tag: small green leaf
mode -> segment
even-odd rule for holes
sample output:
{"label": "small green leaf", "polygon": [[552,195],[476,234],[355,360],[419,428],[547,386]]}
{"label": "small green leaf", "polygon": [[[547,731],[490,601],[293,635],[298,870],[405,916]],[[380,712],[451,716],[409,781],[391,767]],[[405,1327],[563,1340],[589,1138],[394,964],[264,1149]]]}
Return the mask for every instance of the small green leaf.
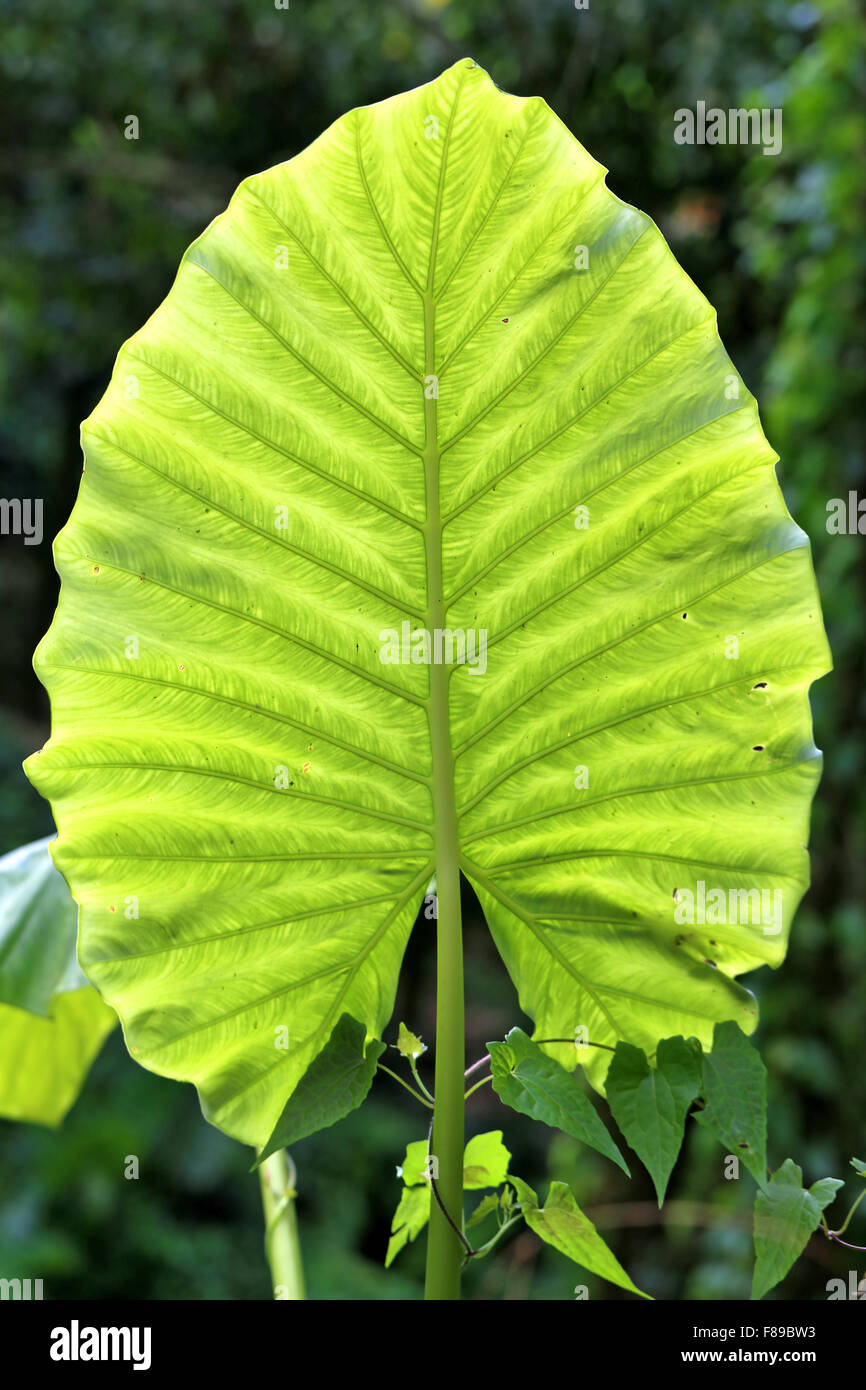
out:
{"label": "small green leaf", "polygon": [[856,1158],[852,1158],[850,1162],[860,1176],[866,1177],[866,1163]]}
{"label": "small green leaf", "polygon": [[704,1056],[702,1092],[707,1105],[695,1115],[700,1124],[709,1129],[730,1152],[740,1158],[762,1188],[767,1189],[766,1138],[767,1124],[766,1101],[766,1070],[759,1054],[735,1022],[728,1021],[715,1025],[712,1053]]}
{"label": "small green leaf", "polygon": [[579,1208],[569,1187],[562,1182],[553,1182],[543,1209],[534,1204],[524,1207],[523,1214],[530,1228],[544,1240],[579,1265],[619,1286],[646,1298],[651,1297],[637,1288],[598,1233],[592,1223]]}
{"label": "small green leaf", "polygon": [[628,1176],[629,1170],[620,1152],[575,1078],[557,1061],[548,1055],[519,1028],[512,1028],[504,1042],[493,1042],[486,1044],[491,1057],[493,1088],[503,1102],[515,1110],[571,1135],[616,1162]]}
{"label": "small green leaf", "polygon": [[401,1054],[407,1058],[416,1058],[420,1056],[427,1050],[426,1046],[419,1037],[408,1030],[402,1021],[399,1026],[398,1040],[396,1045]]}
{"label": "small green leaf", "polygon": [[[511,1155],[502,1142],[502,1130],[474,1136],[467,1144],[464,1151],[464,1188],[472,1190],[490,1187],[497,1187],[506,1180]],[[428,1140],[418,1140],[407,1145],[404,1161],[398,1173],[408,1187],[428,1182]]]}
{"label": "small green leaf", "polygon": [[813,1183],[809,1190],[811,1194],[818,1203],[822,1210],[832,1203],[838,1190],[845,1185],[843,1180],[831,1178],[824,1178]]}
{"label": "small green leaf", "polygon": [[619,1042],[606,1078],[605,1088],[609,1105],[620,1130],[652,1176],[660,1208],[683,1140],[685,1120],[690,1104],[700,1092],[702,1073],[699,1045],[687,1043],[680,1035],[660,1042],[657,1051],[657,1065],[652,1069],[642,1050],[628,1043]]}
{"label": "small green leaf", "polygon": [[414,1241],[429,1219],[431,1192],[429,1187],[412,1186],[403,1188],[400,1200],[392,1222],[391,1233],[384,1266],[389,1267],[397,1255],[409,1241]]}
{"label": "small green leaf", "polygon": [[785,1276],[806,1246],[811,1235],[820,1223],[822,1210],[831,1202],[842,1181],[830,1178],[819,1180],[808,1191],[802,1187],[802,1170],[787,1158],[770,1180],[765,1191],[759,1191],[756,1197],[754,1216],[754,1238],[756,1258],[751,1298],[759,1300]]}
{"label": "small green leaf", "polygon": [[499,1195],[495,1193],[488,1193],[480,1202],[465,1222],[465,1231],[482,1223],[487,1216],[499,1206]]}
{"label": "small green leaf", "polygon": [[[392,1223],[392,1235],[386,1259],[386,1267],[409,1240],[414,1240],[429,1218],[432,1191],[428,1173],[428,1140],[418,1140],[407,1145],[404,1161],[397,1174],[403,1179],[404,1190]],[[464,1148],[464,1188],[470,1190],[498,1186],[507,1179],[510,1154],[503,1144],[501,1130],[474,1136]],[[498,1199],[494,1193],[483,1200],[467,1224],[474,1224],[496,1206]],[[490,1203],[481,1217],[479,1213],[489,1199]]]}
{"label": "small green leaf", "polygon": [[464,1152],[464,1188],[471,1190],[498,1186],[506,1180],[511,1155],[502,1142],[502,1131],[495,1131],[478,1135],[469,1140]]}
{"label": "small green leaf", "polygon": [[406,1152],[402,1167],[397,1170],[406,1186],[415,1186],[428,1181],[427,1169],[428,1151],[428,1145],[427,1140],[418,1140],[407,1145]]}
{"label": "small green leaf", "polygon": [[360,1105],[369,1091],[376,1071],[377,1061],[386,1045],[375,1038],[365,1047],[366,1030],[363,1025],[345,1012],[336,1024],[324,1049],[312,1062],[290,1097],[254,1167],[258,1166],[269,1155],[335,1123]]}
{"label": "small green leaf", "polygon": [[536,1192],[526,1183],[518,1177],[512,1174],[508,1180],[515,1192],[517,1203],[534,1207],[538,1207],[538,1198]]}

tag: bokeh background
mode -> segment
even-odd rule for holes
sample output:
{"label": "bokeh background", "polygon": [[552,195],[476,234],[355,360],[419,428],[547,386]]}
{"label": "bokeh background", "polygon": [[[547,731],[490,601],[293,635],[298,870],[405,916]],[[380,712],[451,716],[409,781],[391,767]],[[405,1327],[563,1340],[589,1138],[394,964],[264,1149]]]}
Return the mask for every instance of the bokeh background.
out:
{"label": "bokeh background", "polygon": [[[117,349],[166,295],[183,251],[247,175],[293,156],[345,110],[423,83],[464,55],[481,62],[500,86],[522,95],[540,94],[609,172],[608,186],[655,218],[682,264],[717,309],[721,337],[760,405],[789,510],[810,536],[836,668],[812,690],[816,735],[826,766],[813,813],[813,886],[799,912],[786,964],[745,978],[761,1002],[760,1046],[771,1073],[770,1166],[793,1156],[807,1178],[853,1176],[849,1156],[866,1157],[866,995],[865,538],[827,534],[827,500],[866,488],[862,459],[866,155],[866,31],[856,0],[715,0],[595,0],[582,12],[569,0],[295,0],[280,10],[270,0],[2,1],[0,59],[0,410],[0,493],[45,499],[45,542],[0,539],[0,852],[52,831],[50,813],[23,777],[20,761],[48,737],[48,702],[31,669],[31,653],[50,621],[58,590],[49,543],[69,515],[80,477],[78,426],[104,391]],[[116,1031],[98,1060],[81,1098],[58,1133],[0,1122],[0,1275],[44,1278],[47,1297],[209,1299],[268,1298],[257,1182],[248,1172],[251,1154],[202,1120],[193,1089],[147,1074],[130,1060]],[[511,1113],[485,1087],[468,1103],[471,1131],[502,1127],[517,1172],[546,1192],[546,1177],[567,1180],[638,1284],[664,1299],[723,1299],[749,1296],[752,1180],[724,1181],[722,1150],[693,1124],[661,1219],[647,1177],[626,1178],[596,1155]],[[404,1145],[425,1133],[420,1108],[384,1076],[360,1113],[297,1147],[302,1240],[312,1298],[413,1300],[421,1294],[424,1240],[382,1269]],[[572,1299],[576,1283],[588,1283],[592,1298],[625,1298],[523,1233],[467,1274],[468,1299]],[[471,1059],[523,1017],[470,893],[465,906]],[[783,152],[774,158],[751,146],[681,147],[673,143],[673,111],[702,99],[709,105],[783,107]],[[395,1020],[434,1037],[433,924],[420,919],[409,948]],[[866,1267],[866,1258],[817,1238],[773,1298],[825,1299],[827,1279]],[[850,1240],[866,1246],[866,1207],[849,1228]],[[123,1155],[140,1156],[141,1179],[123,1180]],[[128,114],[140,118],[139,141],[123,138]]]}

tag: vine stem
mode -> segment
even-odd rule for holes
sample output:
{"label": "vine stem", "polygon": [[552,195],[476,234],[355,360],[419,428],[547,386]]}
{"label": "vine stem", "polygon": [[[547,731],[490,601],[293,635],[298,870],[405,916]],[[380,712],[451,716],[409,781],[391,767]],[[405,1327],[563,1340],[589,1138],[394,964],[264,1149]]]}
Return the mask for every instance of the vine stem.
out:
{"label": "vine stem", "polygon": [[469,1097],[476,1091],[486,1084],[490,1083],[492,1079],[491,1075],[483,1078],[465,1092],[465,1096],[464,1099],[468,1100]]}
{"label": "vine stem", "polygon": [[390,1076],[400,1084],[417,1100],[428,1108],[433,1108],[432,1099],[426,1099],[402,1078],[396,1073],[386,1066],[379,1062],[378,1069]]}
{"label": "vine stem", "polygon": [[850,1249],[861,1251],[866,1250],[866,1246],[854,1245],[848,1242],[841,1240],[839,1236],[834,1232],[829,1233],[831,1239],[837,1243]]}
{"label": "vine stem", "polygon": [[265,1223],[265,1249],[270,1269],[274,1298],[278,1300],[306,1300],[306,1295],[296,1213],[296,1171],[294,1163],[286,1150],[278,1150],[259,1166],[259,1174]]}
{"label": "vine stem", "polygon": [[860,1203],[866,1195],[866,1188],[865,1187],[855,1201],[841,1227],[834,1231],[827,1231],[828,1235],[835,1237],[841,1236],[847,1228],[856,1210]]}

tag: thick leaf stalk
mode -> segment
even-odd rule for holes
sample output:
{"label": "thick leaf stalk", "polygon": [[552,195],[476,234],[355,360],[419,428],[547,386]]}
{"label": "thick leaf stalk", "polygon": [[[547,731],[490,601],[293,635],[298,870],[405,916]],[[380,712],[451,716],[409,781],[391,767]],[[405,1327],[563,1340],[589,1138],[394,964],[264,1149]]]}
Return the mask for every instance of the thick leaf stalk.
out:
{"label": "thick leaf stalk", "polygon": [[[431,1165],[444,1212],[436,1201],[431,1208],[425,1294],[427,1300],[459,1300],[463,1246],[451,1222],[462,1228],[465,1064],[465,1029],[459,853],[454,781],[454,764],[449,715],[449,666],[433,664],[430,668],[430,694],[428,713],[432,755],[437,891],[437,1017],[434,1114]],[[447,628],[447,607],[444,596],[437,403],[435,396],[425,400],[425,457],[426,503],[425,545],[428,579],[428,631]],[[442,183],[440,174],[434,237],[424,303],[426,372],[436,371],[435,314],[432,291]]]}
{"label": "thick leaf stalk", "polygon": [[306,1299],[306,1294],[296,1212],[296,1173],[293,1161],[285,1150],[279,1150],[262,1163],[259,1170],[265,1225],[265,1248],[270,1269],[274,1299],[282,1301]]}

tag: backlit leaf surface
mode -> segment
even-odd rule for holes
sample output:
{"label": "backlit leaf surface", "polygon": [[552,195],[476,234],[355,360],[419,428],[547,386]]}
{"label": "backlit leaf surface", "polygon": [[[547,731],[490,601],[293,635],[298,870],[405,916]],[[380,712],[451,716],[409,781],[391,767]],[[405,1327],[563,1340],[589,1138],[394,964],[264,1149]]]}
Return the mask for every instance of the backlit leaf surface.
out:
{"label": "backlit leaf surface", "polygon": [[[678,266],[652,221],[607,190],[603,171],[540,99],[508,96],[467,59],[428,85],[345,115],[296,158],[244,181],[227,208],[188,249],[168,298],[120,351],[109,389],[82,429],[87,466],[73,516],[56,543],[61,602],[36,664],[52,698],[52,738],[27,771],[52,804],[60,835],[53,853],[81,905],[81,964],[122,1018],[132,1053],[146,1067],[198,1085],[207,1115],[231,1135],[260,1146],[344,1011],[378,1039],[390,1016],[406,939],[436,866],[436,830],[476,889],[496,943],[539,1034],[644,1046],[678,1032],[708,1041],[718,1018],[754,1026],[755,1003],[733,976],[783,957],[789,922],[807,883],[807,811],[820,769],[808,713],[807,686],[829,663],[806,537],[786,512],[753,399],[721,346],[712,308]],[[677,924],[673,914],[702,883],[710,890],[758,890],[758,918]],[[592,1050],[586,1070],[600,1086],[610,1054]],[[271,1045],[280,1025],[293,1039],[287,1052]],[[134,921],[119,910],[129,894],[139,903]]]}

